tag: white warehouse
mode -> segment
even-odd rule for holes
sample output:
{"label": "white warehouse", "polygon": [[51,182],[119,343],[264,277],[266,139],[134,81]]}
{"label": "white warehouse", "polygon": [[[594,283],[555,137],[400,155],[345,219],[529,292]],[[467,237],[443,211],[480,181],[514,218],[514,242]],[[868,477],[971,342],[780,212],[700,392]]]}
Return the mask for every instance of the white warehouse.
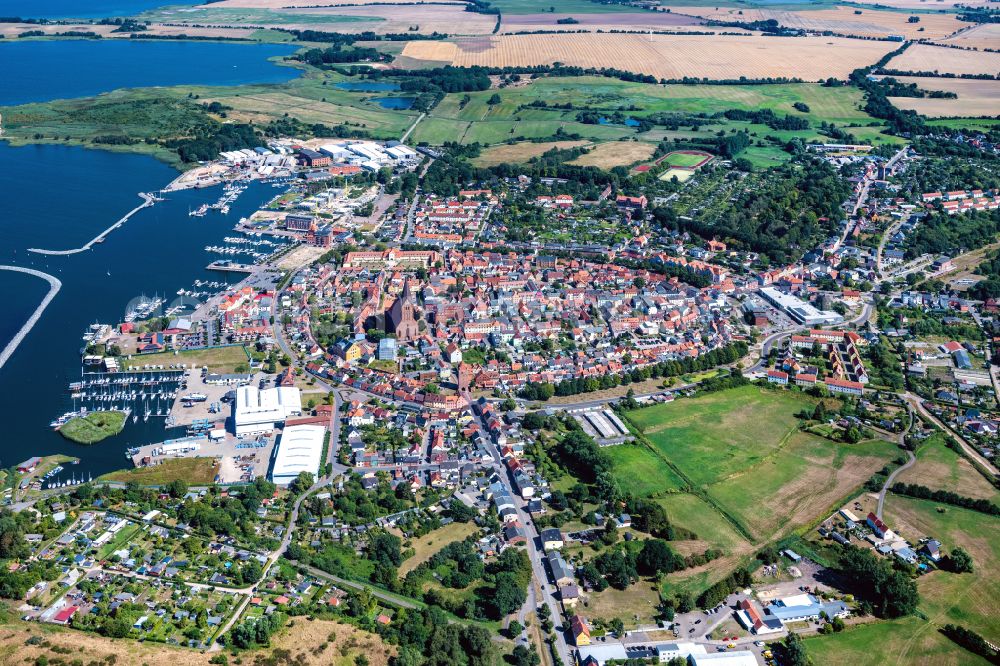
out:
{"label": "white warehouse", "polygon": [[260,390],[251,385],[237,388],[233,411],[234,432],[238,436],[251,435],[273,431],[278,423],[283,423],[287,417],[302,414],[300,390],[295,387],[279,387]]}
{"label": "white warehouse", "polygon": [[318,476],[326,428],[319,425],[295,425],[284,428],[278,443],[271,474],[271,481],[279,485],[288,485],[303,471]]}

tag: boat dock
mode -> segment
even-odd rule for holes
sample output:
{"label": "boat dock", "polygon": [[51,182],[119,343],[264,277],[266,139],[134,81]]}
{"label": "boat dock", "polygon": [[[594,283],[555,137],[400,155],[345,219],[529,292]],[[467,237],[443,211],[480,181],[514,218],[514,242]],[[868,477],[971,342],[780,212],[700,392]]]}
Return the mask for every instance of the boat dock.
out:
{"label": "boat dock", "polygon": [[[88,412],[101,411],[121,411],[132,417],[134,423],[141,418],[145,421],[152,417],[168,417],[175,398],[186,386],[186,369],[156,367],[112,373],[94,372],[84,372],[80,381],[73,382],[68,385],[75,410]],[[57,428],[59,418],[51,424]]]}
{"label": "boat dock", "polygon": [[256,268],[253,264],[243,264],[221,259],[213,262],[206,266],[206,270],[211,270],[233,272],[251,273],[255,272]]}

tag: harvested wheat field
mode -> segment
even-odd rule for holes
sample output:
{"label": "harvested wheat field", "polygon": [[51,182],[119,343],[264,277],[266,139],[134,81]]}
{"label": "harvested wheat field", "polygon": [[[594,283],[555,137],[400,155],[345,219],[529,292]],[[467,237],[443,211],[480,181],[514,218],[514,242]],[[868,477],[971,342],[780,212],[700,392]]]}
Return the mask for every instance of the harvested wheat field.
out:
{"label": "harvested wheat field", "polygon": [[967,74],[1000,74],[1000,53],[970,51],[916,43],[900,55],[889,61],[887,68],[909,72],[930,72],[949,73],[958,75]]}
{"label": "harvested wheat field", "polygon": [[544,142],[540,143],[524,142],[497,145],[486,149],[477,157],[471,161],[477,166],[486,167],[507,163],[514,164],[527,162],[531,159],[539,156],[552,149],[568,149],[588,144],[586,141],[559,141],[557,142]]}
{"label": "harvested wheat field", "polygon": [[830,37],[792,38],[757,36],[636,35],[632,34],[543,34],[539,35],[508,35],[454,40],[452,47],[440,42],[409,42],[402,54],[406,58],[444,61],[450,48],[456,50],[450,64],[458,66],[518,66],[549,65],[558,62],[574,66],[598,68],[611,67],[668,79],[677,79],[687,76],[714,79],[781,77],[798,77],[809,82],[832,77],[845,78],[852,70],[875,62],[894,47],[893,43]]}
{"label": "harvested wheat field", "polygon": [[[188,26],[153,24],[142,34],[147,35],[178,36],[182,34],[190,36],[205,37],[221,37],[241,39],[251,39],[256,28],[225,27],[221,26]],[[128,33],[117,33],[125,37],[129,37]]]}
{"label": "harvested wheat field", "polygon": [[879,0],[878,5],[888,7],[892,9],[921,9],[928,11],[953,10],[959,5],[973,7],[985,7],[990,6],[991,0]]}
{"label": "harvested wheat field", "polygon": [[[580,30],[590,31],[631,30],[691,30],[693,26],[700,26],[703,22],[697,18],[674,13],[659,12],[655,13],[647,12],[640,13],[626,12],[576,14],[546,13],[503,15],[501,25],[501,33],[509,33],[538,30],[573,32]],[[572,17],[578,22],[571,24],[559,24],[558,20]]]}
{"label": "harvested wheat field", "polygon": [[982,49],[1000,49],[1000,23],[979,24],[946,39],[937,40],[941,44],[965,48]]}
{"label": "harvested wheat field", "polygon": [[748,22],[775,19],[783,26],[810,31],[830,31],[837,33],[864,36],[886,36],[898,34],[913,39],[940,39],[970,25],[958,20],[955,14],[921,14],[919,23],[908,23],[909,14],[896,11],[885,11],[838,6],[830,9],[804,9],[800,11],[784,11],[765,9],[752,9],[701,7],[673,7],[671,11],[712,20]]}
{"label": "harvested wheat field", "polygon": [[454,42],[436,41],[418,41],[408,42],[402,52],[402,56],[418,60],[445,62],[452,64],[459,52],[458,48]]}
{"label": "harvested wheat field", "polygon": [[[407,33],[413,27],[420,27],[418,32],[426,34],[436,32],[448,34],[473,35],[487,35],[493,32],[497,20],[495,16],[465,11],[463,5],[447,5],[427,4],[415,6],[373,5],[350,7],[323,7],[300,9],[282,9],[281,13],[293,18],[298,13],[320,16],[328,14],[362,20],[370,18],[375,22],[363,29],[373,31],[379,34],[398,33]],[[346,24],[351,27],[343,31],[356,32],[369,24],[359,22]]]}
{"label": "harvested wheat field", "polygon": [[[85,23],[79,24],[52,24],[48,25],[17,23],[0,23],[0,35],[4,38],[15,38],[26,31],[40,31],[48,35],[70,31],[93,32],[106,39],[131,39],[131,33],[113,32],[117,26]],[[177,36],[182,34],[195,37],[223,37],[241,39],[249,39],[256,28],[244,27],[165,25],[153,23],[143,34],[149,36]]]}
{"label": "harvested wheat field", "polygon": [[655,150],[655,144],[632,141],[618,141],[599,144],[583,155],[569,162],[569,164],[584,166],[592,166],[604,169],[610,169],[617,166],[626,166],[649,159]]}
{"label": "harvested wheat field", "polygon": [[957,99],[905,98],[889,98],[896,107],[915,110],[922,115],[932,117],[976,117],[1000,115],[1000,81],[931,77],[901,77],[893,77],[904,83],[915,83],[920,89],[952,92],[958,95]]}

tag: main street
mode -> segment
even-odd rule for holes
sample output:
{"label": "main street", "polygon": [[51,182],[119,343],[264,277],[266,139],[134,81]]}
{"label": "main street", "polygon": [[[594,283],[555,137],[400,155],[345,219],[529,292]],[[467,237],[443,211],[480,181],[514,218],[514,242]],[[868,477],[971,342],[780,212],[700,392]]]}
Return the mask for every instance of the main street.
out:
{"label": "main street", "polygon": [[[505,489],[514,499],[518,522],[523,526],[527,538],[526,549],[532,568],[533,578],[526,602],[519,614],[520,618],[538,606],[537,596],[541,593],[542,601],[548,608],[551,617],[556,626],[555,637],[555,649],[564,664],[574,664],[570,648],[565,639],[566,628],[562,625],[560,603],[555,597],[555,585],[549,585],[543,561],[544,556],[541,547],[540,534],[524,508],[524,504],[519,493],[515,491],[509,475],[503,464],[503,458],[498,448],[491,438],[486,436],[489,443],[489,451],[494,459],[493,468],[497,473]],[[483,433],[489,432],[481,417],[476,417]],[[544,650],[545,646],[540,644],[539,649]]]}

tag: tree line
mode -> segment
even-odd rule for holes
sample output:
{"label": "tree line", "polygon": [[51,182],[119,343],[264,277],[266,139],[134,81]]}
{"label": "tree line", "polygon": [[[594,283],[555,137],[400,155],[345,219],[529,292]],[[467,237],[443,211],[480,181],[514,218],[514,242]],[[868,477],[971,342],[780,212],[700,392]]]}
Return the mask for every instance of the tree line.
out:
{"label": "tree line", "polygon": [[556,395],[569,396],[606,389],[654,378],[668,378],[705,370],[737,361],[748,353],[748,348],[745,342],[737,341],[728,345],[711,350],[697,357],[688,357],[678,360],[666,361],[635,369],[630,372],[619,374],[606,374],[599,377],[580,377],[564,380],[556,384],[530,382],[519,391],[519,396],[529,400],[546,400]]}
{"label": "tree line", "polygon": [[923,485],[898,482],[891,487],[891,491],[895,494],[920,499],[929,500],[983,513],[989,515],[1000,516],[1000,507],[989,500],[966,497],[950,491],[942,490],[933,490]]}

